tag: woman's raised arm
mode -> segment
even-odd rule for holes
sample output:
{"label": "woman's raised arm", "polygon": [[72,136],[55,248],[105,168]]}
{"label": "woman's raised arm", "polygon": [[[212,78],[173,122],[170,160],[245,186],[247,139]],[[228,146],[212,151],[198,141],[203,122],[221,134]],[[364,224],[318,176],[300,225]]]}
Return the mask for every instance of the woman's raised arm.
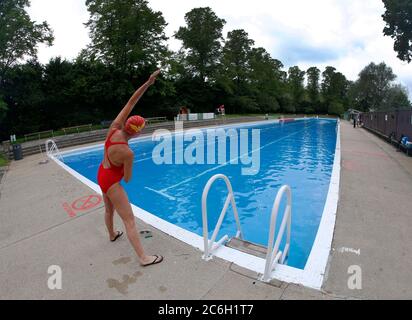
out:
{"label": "woman's raised arm", "polygon": [[115,127],[119,129],[121,129],[125,123],[128,117],[136,104],[143,95],[148,88],[154,83],[157,77],[160,73],[160,69],[156,71],[149,77],[149,78],[147,82],[143,84],[140,88],[138,88],[118,115],[111,125],[111,127]]}

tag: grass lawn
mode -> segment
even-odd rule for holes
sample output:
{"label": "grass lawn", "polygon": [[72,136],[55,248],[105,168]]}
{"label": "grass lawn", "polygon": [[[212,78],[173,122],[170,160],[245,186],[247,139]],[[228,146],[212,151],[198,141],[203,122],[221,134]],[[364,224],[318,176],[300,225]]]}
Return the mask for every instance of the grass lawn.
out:
{"label": "grass lawn", "polygon": [[0,167],[2,167],[8,165],[8,161],[4,155],[2,154],[0,154]]}

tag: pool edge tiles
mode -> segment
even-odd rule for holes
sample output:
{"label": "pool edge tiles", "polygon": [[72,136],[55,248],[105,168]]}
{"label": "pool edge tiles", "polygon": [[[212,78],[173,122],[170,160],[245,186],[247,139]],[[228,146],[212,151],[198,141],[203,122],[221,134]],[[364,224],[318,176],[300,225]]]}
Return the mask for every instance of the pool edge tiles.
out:
{"label": "pool edge tiles", "polygon": [[[337,124],[336,144],[335,149],[334,160],[329,187],[321,219],[315,239],[304,269],[300,269],[284,265],[278,265],[271,275],[274,278],[281,281],[299,284],[315,289],[320,289],[323,283],[326,268],[330,254],[334,230],[339,194],[340,168],[341,151],[340,150],[340,123],[338,119]],[[132,204],[133,214],[146,223],[163,232],[198,249],[203,252],[203,237],[189,231],[164,220],[139,207]],[[227,247],[222,246],[216,251],[214,256],[234,263],[240,266],[260,274],[264,274],[265,260]],[[78,173],[54,157],[52,159],[59,165],[79,180],[101,195],[100,187],[96,184]],[[96,148],[100,148],[104,145],[100,143],[96,145],[72,150],[61,153],[71,155],[92,150]],[[267,121],[264,120],[251,123],[241,123],[225,125],[219,127],[234,127],[242,125],[251,126],[260,125],[263,123],[276,123],[280,120]],[[146,140],[150,137],[146,136],[131,140],[135,142]],[[212,126],[199,128],[204,129],[216,127],[215,125]],[[299,118],[298,121],[311,118]],[[199,251],[199,259],[203,253]],[[318,118],[323,119],[331,120],[329,118]]]}

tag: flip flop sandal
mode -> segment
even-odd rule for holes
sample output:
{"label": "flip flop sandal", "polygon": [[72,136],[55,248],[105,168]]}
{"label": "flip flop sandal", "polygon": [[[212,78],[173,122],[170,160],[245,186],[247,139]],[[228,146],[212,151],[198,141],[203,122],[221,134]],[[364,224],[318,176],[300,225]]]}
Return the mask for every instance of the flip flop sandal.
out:
{"label": "flip flop sandal", "polygon": [[152,237],[152,235],[151,231],[147,230],[142,230],[144,231],[140,231],[140,233],[143,237],[144,235],[144,238],[148,238]]}
{"label": "flip flop sandal", "polygon": [[109,240],[112,242],[116,241],[117,239],[123,235],[123,232],[119,231],[117,231],[117,234],[113,240]]}
{"label": "flip flop sandal", "polygon": [[154,255],[154,257],[156,257],[153,262],[143,265],[141,266],[146,267],[152,265],[157,264],[163,261],[163,256],[159,255]]}

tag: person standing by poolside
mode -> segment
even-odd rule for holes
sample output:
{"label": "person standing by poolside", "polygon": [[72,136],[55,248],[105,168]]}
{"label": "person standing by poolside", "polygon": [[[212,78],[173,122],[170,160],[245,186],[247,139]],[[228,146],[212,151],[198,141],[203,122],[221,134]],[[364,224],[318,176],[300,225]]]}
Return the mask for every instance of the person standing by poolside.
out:
{"label": "person standing by poolside", "polygon": [[146,266],[156,264],[163,261],[163,256],[159,255],[147,255],[144,250],[137,230],[134,215],[126,193],[120,182],[123,179],[127,184],[132,176],[132,169],[134,154],[127,144],[130,139],[138,136],[145,125],[145,120],[139,116],[133,116],[128,118],[134,107],[146,91],[155,81],[161,70],[157,70],[149,78],[147,82],[137,89],[124,107],[112,123],[108,131],[105,143],[104,153],[104,157],[98,171],[98,183],[102,190],[105,207],[105,221],[109,236],[112,242],[118,239],[123,233],[119,231],[115,233],[113,223],[114,211],[116,210],[124,224],[128,238],[137,255],[142,266]]}

